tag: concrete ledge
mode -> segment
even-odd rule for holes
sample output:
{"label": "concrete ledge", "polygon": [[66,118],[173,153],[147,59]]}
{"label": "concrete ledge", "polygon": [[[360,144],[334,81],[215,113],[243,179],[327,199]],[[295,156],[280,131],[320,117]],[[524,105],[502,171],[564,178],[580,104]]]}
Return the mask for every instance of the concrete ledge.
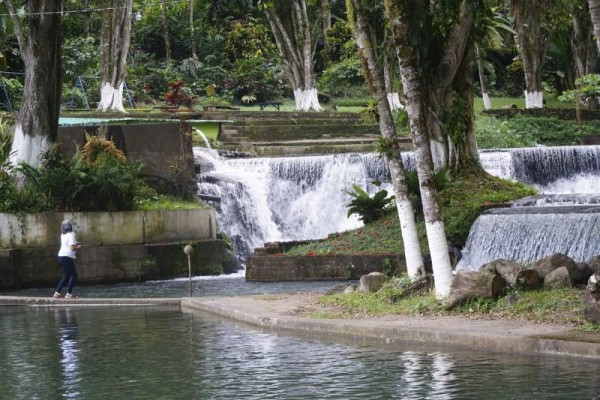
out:
{"label": "concrete ledge", "polygon": [[0,306],[167,306],[180,308],[181,298],[96,298],[74,299],[55,299],[51,297],[44,298],[38,297],[8,296],[0,296]]}
{"label": "concrete ledge", "polygon": [[333,280],[340,280],[357,279],[364,275],[374,271],[381,272],[389,270],[405,273],[406,269],[403,256],[398,254],[382,254],[380,255],[350,255],[316,256],[287,256],[283,257],[273,256],[251,256],[246,259],[246,280],[251,281],[260,281],[264,282],[275,281]]}
{"label": "concrete ledge", "polygon": [[254,296],[237,297],[183,298],[181,304],[183,313],[198,310],[276,331],[294,331],[315,334],[328,334],[361,339],[374,339],[387,344],[408,342],[466,348],[482,351],[573,356],[600,359],[600,334],[590,334],[585,340],[577,339],[572,328],[559,326],[533,323],[525,321],[497,320],[474,320],[458,317],[410,317],[396,315],[392,316],[345,320],[332,320],[311,318],[300,315],[310,307],[312,301],[307,293],[296,295],[280,295],[261,298]]}

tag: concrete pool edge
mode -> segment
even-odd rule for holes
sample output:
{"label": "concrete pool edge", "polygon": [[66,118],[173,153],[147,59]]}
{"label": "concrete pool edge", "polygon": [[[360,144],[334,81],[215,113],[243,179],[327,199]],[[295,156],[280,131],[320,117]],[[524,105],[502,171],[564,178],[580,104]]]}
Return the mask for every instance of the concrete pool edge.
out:
{"label": "concrete pool edge", "polygon": [[368,339],[387,344],[408,343],[428,344],[491,352],[569,356],[600,359],[600,333],[589,333],[577,336],[571,327],[510,320],[480,320],[454,316],[414,317],[398,315],[351,319],[323,319],[304,315],[317,311],[315,301],[321,293],[287,294],[219,297],[149,298],[102,298],[56,299],[46,297],[0,296],[0,306],[61,307],[126,306],[167,306],[179,309],[183,312],[203,312],[274,331],[290,331],[307,334],[336,336],[361,340]]}
{"label": "concrete pool edge", "polygon": [[181,308],[183,312],[201,311],[274,331],[293,331],[318,335],[333,335],[358,339],[372,339],[388,344],[409,342],[457,347],[481,351],[528,354],[571,356],[600,359],[600,333],[592,333],[584,340],[575,338],[572,327],[535,323],[526,321],[496,320],[476,320],[460,317],[412,317],[399,315],[353,319],[324,319],[302,316],[302,312],[311,311],[306,298],[317,294],[298,294],[293,295],[181,298]]}

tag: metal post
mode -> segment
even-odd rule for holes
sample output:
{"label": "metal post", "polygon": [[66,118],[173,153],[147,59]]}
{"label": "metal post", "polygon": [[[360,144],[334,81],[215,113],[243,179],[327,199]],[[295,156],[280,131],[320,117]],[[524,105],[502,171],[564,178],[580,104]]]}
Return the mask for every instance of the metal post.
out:
{"label": "metal post", "polygon": [[186,245],[184,248],[184,252],[187,256],[188,260],[189,280],[189,296],[192,297],[192,278],[191,259],[191,255],[193,252],[193,247],[190,245]]}

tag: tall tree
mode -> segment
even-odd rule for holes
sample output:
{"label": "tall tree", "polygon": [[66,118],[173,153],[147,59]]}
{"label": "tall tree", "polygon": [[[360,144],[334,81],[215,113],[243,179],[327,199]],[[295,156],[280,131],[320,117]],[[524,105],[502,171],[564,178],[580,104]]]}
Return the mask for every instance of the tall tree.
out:
{"label": "tall tree", "polygon": [[542,68],[546,49],[547,39],[542,29],[541,16],[543,12],[543,8],[548,7],[549,0],[510,0],[510,8],[514,23],[516,28],[519,47],[521,51],[525,76],[526,88],[525,94],[526,104],[526,108],[543,108]]}
{"label": "tall tree", "polygon": [[[61,51],[62,0],[48,0],[44,1],[28,0],[20,4],[13,0],[5,0],[14,24],[14,29],[18,42],[22,59],[25,65],[25,80],[23,97],[17,120],[11,152],[10,163],[15,164],[21,161],[36,166],[41,164],[41,156],[51,145],[55,140],[57,134],[62,82]],[[17,6],[24,6],[24,12],[21,17],[17,12]]]}
{"label": "tall tree", "polygon": [[169,25],[167,7],[167,2],[161,2],[160,4],[161,10],[163,33],[166,55],[165,54],[167,68],[170,68],[172,61],[172,54],[170,37],[169,32]]}
{"label": "tall tree", "polygon": [[[476,20],[474,12],[485,12],[480,0],[433,0],[425,2],[406,0],[386,0],[387,10],[401,8],[418,20],[419,24],[412,24],[414,30],[411,51],[415,52],[418,70],[422,77],[423,100],[427,103],[424,111],[434,164],[437,169],[448,168],[452,170],[479,163],[474,127],[473,114],[474,90],[473,82],[475,25]],[[398,33],[393,31],[396,50],[401,62],[404,57],[397,38]],[[392,25],[394,31],[397,25]]]}
{"label": "tall tree", "polygon": [[362,61],[370,92],[377,101],[380,131],[388,146],[386,158],[394,190],[395,200],[399,218],[404,247],[407,271],[410,278],[414,279],[424,274],[425,270],[415,222],[413,207],[408,197],[408,192],[404,174],[404,168],[400,154],[399,142],[386,91],[382,63],[383,59],[376,49],[381,48],[376,41],[375,27],[373,18],[369,18],[369,13],[373,11],[366,0],[347,0],[347,5],[349,20],[353,28]]}
{"label": "tall tree", "polygon": [[[473,16],[470,11],[471,5],[468,0],[436,2],[437,1],[386,0],[386,9],[393,34],[394,41],[399,57],[399,61],[407,112],[412,134],[417,170],[421,192],[426,229],[434,276],[436,295],[440,298],[447,297],[452,280],[452,272],[444,226],[439,208],[437,190],[433,179],[434,165],[429,134],[433,132],[430,124],[431,114],[440,109],[436,102],[444,99],[436,91],[446,92],[448,96],[452,96],[451,83],[454,77],[459,73],[460,67],[468,58],[467,43],[471,41],[470,34],[473,24]],[[441,29],[439,24],[452,21],[451,25]],[[452,6],[458,6],[457,14],[445,13],[452,11]],[[441,57],[432,57],[431,51],[438,51]],[[445,22],[436,19],[440,14],[444,16]],[[434,60],[440,60],[439,63],[430,64]]]}
{"label": "tall tree", "polygon": [[102,21],[100,47],[101,98],[97,110],[103,112],[113,112],[126,113],[123,104],[123,88],[125,80],[127,56],[131,39],[132,21],[132,6],[133,0],[104,0],[104,9],[102,13]]}
{"label": "tall tree", "polygon": [[281,56],[285,72],[292,86],[297,110],[305,111],[312,110],[321,111],[315,80],[314,61],[317,42],[316,38],[321,24],[321,18],[315,18],[315,23],[311,32],[306,0],[294,0],[288,1],[274,0],[264,3],[264,12],[269,23],[279,51]]}
{"label": "tall tree", "polygon": [[190,35],[190,44],[192,55],[193,60],[198,60],[198,56],[196,50],[195,34],[194,17],[194,0],[190,0],[189,5],[189,13]]}

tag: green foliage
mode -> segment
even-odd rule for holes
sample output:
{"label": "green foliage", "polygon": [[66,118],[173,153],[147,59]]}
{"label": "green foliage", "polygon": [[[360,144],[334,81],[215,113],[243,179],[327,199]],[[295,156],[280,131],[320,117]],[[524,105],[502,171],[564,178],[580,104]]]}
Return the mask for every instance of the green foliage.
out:
{"label": "green foliage", "polygon": [[126,211],[135,209],[135,199],[145,186],[139,175],[141,164],[137,163],[123,163],[112,157],[106,151],[99,154],[93,163],[88,162],[78,153],[70,157],[63,154],[55,146],[44,155],[42,165],[38,168],[22,163],[14,168],[25,178],[25,184],[23,189],[20,193],[20,201],[14,201],[12,205],[14,211],[29,211],[33,212],[58,210],[63,211]]}
{"label": "green foliage", "polygon": [[[598,97],[600,97],[600,74],[589,74],[576,79],[575,83],[579,88],[580,100],[585,103],[589,102],[598,103]],[[561,101],[565,101],[572,102],[576,101],[576,90],[569,90],[564,92],[557,98]]]}
{"label": "green foliage", "polygon": [[18,110],[20,106],[23,94],[24,88],[23,83],[17,78],[8,78],[5,76],[3,76],[3,82],[5,86],[8,93],[13,110]]}
{"label": "green foliage", "polygon": [[356,44],[350,27],[348,22],[342,19],[338,19],[326,33],[326,39],[327,47],[320,52],[326,65],[330,65],[350,58],[356,58]]}
{"label": "green foliage", "polygon": [[10,154],[11,149],[12,145],[12,139],[13,139],[12,135],[9,131],[8,123],[0,117],[0,170],[2,170]]}
{"label": "green foliage", "polygon": [[[414,213],[418,218],[423,216],[422,200],[418,175],[416,171],[405,171],[404,174],[407,187],[407,194],[413,206]],[[433,183],[439,194],[444,189],[449,186],[450,182],[449,176],[447,170],[440,170],[433,175]]]}
{"label": "green foliage", "polygon": [[586,135],[595,134],[600,128],[600,121],[587,121],[579,126],[575,121],[546,117],[531,117],[519,115],[507,120],[483,117],[476,118],[476,131],[477,141],[480,148],[490,148],[525,147],[540,144],[551,146],[579,144],[582,137]]}
{"label": "green foliage", "polygon": [[64,75],[63,81],[68,84],[74,84],[75,80],[77,76],[91,75],[97,72],[99,64],[98,49],[98,44],[94,36],[86,37],[70,37],[65,39],[62,46],[62,63]]}
{"label": "green foliage", "polygon": [[272,63],[267,61],[261,55],[257,55],[237,60],[234,64],[230,75],[225,82],[225,91],[234,99],[241,102],[245,96],[253,96],[258,101],[264,101],[281,96],[283,88],[283,75],[277,66]]}
{"label": "green foliage", "polygon": [[340,97],[350,97],[358,92],[365,93],[364,83],[364,78],[362,74],[362,66],[357,56],[344,59],[337,63],[332,64],[323,72],[319,81],[319,88],[333,96]]}
{"label": "green foliage", "polygon": [[258,57],[264,60],[272,60],[277,54],[277,50],[270,37],[269,31],[264,25],[250,21],[241,22],[238,19],[230,24],[230,30],[224,40],[222,58],[231,65],[235,65],[237,61],[242,59]]}
{"label": "green foliage", "polygon": [[365,108],[362,110],[360,112],[362,119],[363,124],[374,124],[378,122],[379,118],[377,107],[377,101],[371,97],[368,101]]}
{"label": "green foliage", "polygon": [[[346,205],[348,209],[348,217],[356,213],[364,224],[368,224],[380,218],[385,215],[386,209],[393,201],[393,196],[388,197],[388,193],[385,189],[380,190],[372,197],[365,191],[354,183],[353,187],[353,191],[346,191],[352,198],[351,202]],[[373,182],[374,186],[380,187],[380,182]]]}

